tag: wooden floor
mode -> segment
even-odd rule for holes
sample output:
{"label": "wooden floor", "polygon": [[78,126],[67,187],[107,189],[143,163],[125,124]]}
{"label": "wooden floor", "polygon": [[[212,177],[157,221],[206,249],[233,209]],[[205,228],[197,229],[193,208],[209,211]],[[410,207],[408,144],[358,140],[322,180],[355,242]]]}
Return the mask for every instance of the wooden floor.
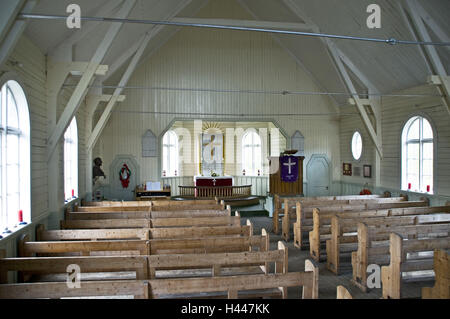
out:
{"label": "wooden floor", "polygon": [[[326,269],[326,262],[322,262],[318,264],[320,268],[319,283],[319,299],[336,299],[336,286],[341,285],[347,288],[352,295],[354,299],[377,299],[381,298],[382,293],[381,289],[373,289],[367,293],[363,293],[360,289],[352,285],[350,281],[352,277],[351,266],[346,273],[339,276],[335,275]],[[289,271],[304,271],[304,263],[305,259],[309,259],[309,251],[305,250],[300,250],[294,247],[292,239],[287,243],[288,251]],[[281,240],[281,235],[275,235],[272,231],[272,219],[267,217],[248,217],[254,223],[254,233],[259,234],[264,227],[268,232],[270,236],[270,250],[277,249],[277,242]],[[403,287],[402,292],[402,298],[421,298],[421,288],[424,286],[433,286],[434,282],[430,281],[428,282],[406,282],[402,283]],[[288,293],[288,298],[299,298],[301,291],[295,288],[289,288]]]}

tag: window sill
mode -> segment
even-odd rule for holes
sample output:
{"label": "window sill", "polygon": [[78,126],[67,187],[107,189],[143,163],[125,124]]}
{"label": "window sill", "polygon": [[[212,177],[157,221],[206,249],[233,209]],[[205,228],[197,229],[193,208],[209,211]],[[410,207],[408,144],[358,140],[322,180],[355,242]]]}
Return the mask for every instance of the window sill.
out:
{"label": "window sill", "polygon": [[64,206],[70,205],[71,204],[78,200],[78,197],[75,197],[70,200],[68,201],[65,201]]}
{"label": "window sill", "polygon": [[436,195],[432,192],[423,192],[410,190],[406,189],[405,191],[405,189],[401,190],[409,193],[410,193],[422,195]]}
{"label": "window sill", "polygon": [[22,225],[18,225],[12,229],[11,228],[11,233],[1,233],[2,238],[0,238],[0,242],[9,238],[15,237],[14,236],[18,233],[24,229],[31,225],[31,223],[29,223]]}

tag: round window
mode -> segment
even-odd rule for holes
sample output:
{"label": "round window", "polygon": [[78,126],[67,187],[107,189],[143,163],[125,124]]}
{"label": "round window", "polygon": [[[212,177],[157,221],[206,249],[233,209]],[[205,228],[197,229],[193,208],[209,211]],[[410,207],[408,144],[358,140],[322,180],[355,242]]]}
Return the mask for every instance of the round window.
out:
{"label": "round window", "polygon": [[353,157],[355,160],[359,160],[361,158],[362,152],[362,138],[360,133],[359,132],[355,132],[353,135],[351,148]]}

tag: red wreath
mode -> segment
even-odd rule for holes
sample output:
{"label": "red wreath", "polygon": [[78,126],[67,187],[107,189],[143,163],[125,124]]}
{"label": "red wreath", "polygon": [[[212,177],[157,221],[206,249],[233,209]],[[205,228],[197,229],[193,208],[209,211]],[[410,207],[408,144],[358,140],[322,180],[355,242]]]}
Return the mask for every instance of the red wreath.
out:
{"label": "red wreath", "polygon": [[132,171],[128,168],[127,164],[123,164],[123,165],[120,171],[119,172],[119,177],[123,188],[128,188],[130,180],[131,172]]}

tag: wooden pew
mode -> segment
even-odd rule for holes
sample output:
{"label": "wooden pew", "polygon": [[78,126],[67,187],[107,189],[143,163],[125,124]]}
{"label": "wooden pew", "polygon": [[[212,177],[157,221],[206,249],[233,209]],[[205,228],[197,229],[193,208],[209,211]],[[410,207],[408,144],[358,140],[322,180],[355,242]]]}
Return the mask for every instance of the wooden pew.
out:
{"label": "wooden pew", "polygon": [[71,297],[88,297],[95,296],[99,297],[114,296],[133,296],[137,298],[163,298],[167,296],[181,295],[181,298],[186,298],[185,294],[225,292],[227,297],[231,299],[240,297],[249,298],[247,294],[241,294],[250,290],[270,289],[280,287],[303,287],[302,299],[318,299],[318,269],[311,261],[305,260],[305,272],[295,272],[283,274],[213,277],[205,278],[161,279],[157,279],[146,281],[104,281],[84,282],[79,289],[69,289],[66,283],[41,283],[19,284],[8,284],[0,285],[0,299],[58,298]]}
{"label": "wooden pew", "polygon": [[[404,201],[385,203],[375,203],[371,202],[362,204],[359,202],[349,202],[349,204],[339,205],[308,207],[304,208],[299,202],[296,206],[296,221],[293,225],[294,233],[294,246],[298,248],[306,247],[306,242],[303,237],[307,237],[309,242],[309,236],[306,236],[309,232],[313,230],[313,214],[314,210],[319,210],[321,215],[326,215],[331,216],[338,213],[357,212],[392,209],[397,208],[420,207],[424,207],[429,206],[429,199],[424,198],[419,201]],[[289,238],[290,219],[283,217],[283,238],[287,241]]]}
{"label": "wooden pew", "polygon": [[67,283],[42,283],[20,284],[8,284],[0,285],[0,299],[25,299],[48,298],[54,299],[61,298],[65,298],[100,297],[108,297],[115,296],[117,297],[132,296],[136,299],[149,299],[149,281],[95,281],[93,282],[83,282],[80,288],[74,289],[68,287]]}
{"label": "wooden pew", "polygon": [[[331,238],[332,232],[332,220],[334,216],[350,219],[350,221],[344,221],[346,227],[348,227],[352,220],[361,220],[373,218],[390,217],[392,216],[425,215],[440,213],[450,213],[450,204],[449,206],[429,207],[418,207],[394,209],[375,210],[371,211],[331,213],[323,213],[317,209],[313,210],[313,229],[309,234],[310,252],[311,256],[314,260],[319,261],[324,252],[321,249],[321,245]],[[357,223],[355,221],[354,225],[356,230]],[[339,243],[333,242],[334,247]],[[334,236],[338,236],[339,232]]]}
{"label": "wooden pew", "polygon": [[168,211],[191,210],[225,210],[225,205],[224,201],[218,202],[214,200],[210,201],[197,200],[187,201],[182,201],[169,200],[165,201],[152,201],[136,202],[140,204],[136,204],[133,202],[116,202],[119,204],[107,206],[74,206],[74,212],[109,212],[132,211]]}
{"label": "wooden pew", "polygon": [[[111,207],[120,206],[149,206],[154,202],[160,202],[160,204],[157,203],[156,205],[167,205],[167,203],[173,201],[171,200],[160,200],[156,201],[109,201],[87,202],[83,202],[83,207],[100,206],[98,207],[107,206]],[[211,205],[216,204],[220,201],[216,200],[196,200],[188,201],[196,204],[202,204]],[[178,201],[176,202],[180,202],[182,201]]]}
{"label": "wooden pew", "polygon": [[[399,196],[401,197],[377,198],[343,199],[315,201],[302,201],[301,198],[294,201],[288,198],[284,199],[282,219],[282,236],[287,242],[289,239],[289,233],[291,222],[298,223],[298,215],[306,214],[311,213],[314,208],[320,208],[327,211],[334,212],[341,211],[362,210],[388,208],[401,207],[410,207],[410,205],[414,205],[414,202],[409,202],[405,204],[407,201],[407,196]],[[278,229],[278,224],[273,226]],[[300,209],[297,204],[297,203],[300,203]],[[417,205],[426,205],[421,203]],[[278,222],[278,218],[275,220]]]}
{"label": "wooden pew", "polygon": [[[179,270],[190,270],[207,269],[212,270],[205,276],[218,276],[226,274],[230,275],[229,268],[244,268],[245,274],[249,274],[249,271],[254,272],[254,268],[249,270],[249,266],[257,266],[257,273],[269,274],[269,263],[275,263],[274,273],[288,273],[288,262],[287,249],[283,243],[279,241],[277,250],[269,251],[260,251],[229,253],[199,254],[141,256],[83,257],[50,257],[4,258],[6,251],[0,251],[0,284],[8,283],[7,276],[9,271],[25,272],[35,275],[58,275],[68,275],[67,268],[71,265],[77,265],[83,275],[90,273],[121,272],[127,271],[136,273],[136,279],[146,279],[165,278],[163,274],[156,275],[156,271]],[[47,276],[44,281],[65,281],[65,276]],[[174,276],[192,276],[192,271],[185,274],[177,274]],[[195,273],[195,276],[206,275]],[[103,280],[104,276],[98,279]],[[282,293],[287,293],[283,289]]]}
{"label": "wooden pew", "polygon": [[[381,268],[382,296],[385,299],[401,299],[402,273],[414,271],[433,270],[433,256],[430,256],[428,259],[422,255],[420,259],[411,260],[410,258],[407,258],[408,254],[415,253],[422,253],[437,249],[450,249],[450,237],[431,239],[427,238],[423,239],[412,239],[404,240],[403,237],[395,233],[391,233],[389,250],[390,254],[390,264]],[[420,280],[420,278],[416,278],[416,280]]]}
{"label": "wooden pew", "polygon": [[341,286],[337,286],[337,298],[335,299],[353,299],[352,295],[350,293],[345,287],[340,285]]}
{"label": "wooden pew", "polygon": [[439,248],[442,243],[449,242],[450,223],[425,224],[421,225],[391,226],[369,226],[365,223],[358,223],[358,246],[357,251],[353,251],[351,256],[353,271],[353,276],[352,283],[358,287],[363,291],[367,291],[367,268],[369,264],[385,265],[389,263],[389,241],[391,233],[397,233],[405,238],[412,239],[428,239],[426,242],[431,251],[435,245]]}
{"label": "wooden pew", "polygon": [[341,270],[341,256],[350,254],[352,252],[357,250],[358,246],[358,236],[354,234],[358,231],[358,223],[364,222],[368,225],[385,225],[389,223],[400,225],[411,225],[424,224],[443,221],[449,221],[450,215],[446,214],[441,214],[438,212],[447,212],[450,206],[430,208],[428,212],[421,208],[417,208],[416,215],[407,215],[414,211],[409,209],[405,213],[406,215],[393,215],[386,217],[381,217],[377,216],[369,218],[353,217],[351,215],[337,216],[333,216],[331,223],[331,237],[326,242],[327,268],[335,274],[339,274]]}
{"label": "wooden pew", "polygon": [[269,236],[263,228],[260,236],[239,237],[233,236],[224,236],[203,238],[152,239],[148,240],[91,240],[87,241],[83,240],[73,241],[46,241],[30,242],[27,235],[23,236],[19,242],[19,257],[31,257],[36,254],[43,256],[61,254],[80,254],[83,256],[103,255],[110,256],[118,254],[125,255],[185,254],[200,253],[237,252],[258,250],[263,251],[269,250]]}
{"label": "wooden pew", "polygon": [[102,212],[98,213],[86,212],[65,212],[65,220],[87,220],[92,219],[96,220],[103,219],[145,219],[168,218],[178,218],[201,217],[210,217],[227,216],[231,216],[231,208],[229,205],[226,210],[195,210],[173,211],[162,211],[122,212]]}
{"label": "wooden pew", "polygon": [[146,240],[151,239],[178,238],[196,238],[226,236],[241,236],[248,237],[253,235],[253,226],[250,220],[247,220],[246,226],[235,226],[199,227],[144,228],[116,229],[74,229],[52,230],[46,231],[43,225],[38,225],[36,231],[36,241],[87,240],[101,240],[134,239]]}
{"label": "wooden pew", "polygon": [[[230,253],[167,255],[139,256],[75,257],[37,257],[5,258],[5,251],[0,251],[0,284],[8,283],[7,276],[9,271],[26,272],[33,275],[40,274],[67,274],[67,267],[74,264],[80,267],[80,272],[84,274],[91,273],[119,272],[130,271],[136,272],[136,279],[147,279],[164,278],[161,274],[156,277],[156,271],[169,270],[187,270],[210,269],[212,277],[224,274],[223,270],[231,268],[240,268],[245,267],[246,275],[250,271],[254,273],[254,269],[247,269],[251,266],[257,266],[257,272],[262,272],[269,274],[269,263],[275,263],[274,273],[288,273],[288,262],[287,249],[283,243],[279,242],[277,250],[269,251],[270,250],[259,251]],[[64,280],[59,277],[47,277],[45,281]],[[189,271],[188,276],[193,275]],[[200,275],[196,272],[195,276]]]}
{"label": "wooden pew", "polygon": [[100,229],[123,228],[150,228],[173,227],[197,227],[204,226],[202,227],[221,226],[240,226],[240,215],[235,216],[202,217],[180,218],[168,218],[146,219],[110,219],[88,220],[61,220],[60,225],[61,229]]}
{"label": "wooden pew", "polygon": [[0,284],[4,284],[8,283],[8,271],[23,273],[25,272],[29,275],[68,274],[67,270],[69,265],[76,265],[80,267],[80,271],[84,274],[89,273],[120,272],[135,272],[137,280],[149,279],[148,256],[111,256],[67,257],[32,257],[10,258],[4,258],[4,251],[0,253],[2,257],[0,260]]}
{"label": "wooden pew", "polygon": [[449,255],[446,251],[442,250],[435,250],[434,255],[434,264],[435,282],[434,287],[422,287],[422,299],[450,299],[450,260]]}
{"label": "wooden pew", "polygon": [[293,207],[298,202],[307,204],[308,203],[315,205],[325,202],[330,202],[338,200],[343,200],[366,199],[385,198],[390,197],[390,194],[380,195],[355,195],[333,196],[309,197],[280,197],[277,193],[274,196],[274,210],[272,219],[273,221],[273,232],[278,235],[280,231],[279,222],[280,217],[282,217],[285,211],[282,206],[287,198],[289,206]]}

